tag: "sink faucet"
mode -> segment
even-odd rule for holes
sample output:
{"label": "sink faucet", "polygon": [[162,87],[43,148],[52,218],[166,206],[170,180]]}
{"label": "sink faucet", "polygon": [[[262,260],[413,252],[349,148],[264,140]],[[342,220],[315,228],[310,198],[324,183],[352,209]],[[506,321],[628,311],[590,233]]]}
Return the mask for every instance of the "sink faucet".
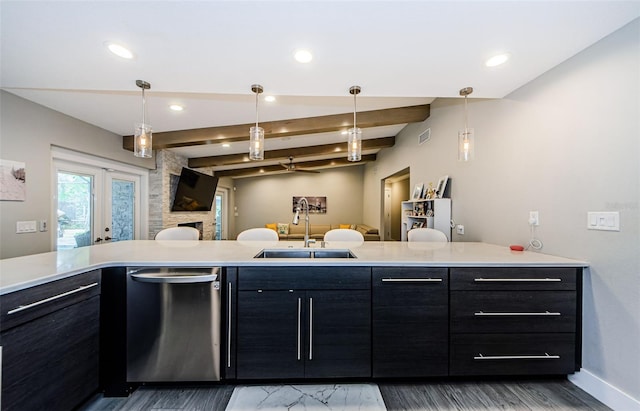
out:
{"label": "sink faucet", "polygon": [[296,211],[293,220],[291,224],[298,225],[299,221],[299,216],[301,208],[304,202],[305,212],[305,228],[304,243],[304,247],[309,247],[311,243],[315,243],[315,240],[309,238],[309,207],[308,200],[303,196],[298,202],[296,207]]}

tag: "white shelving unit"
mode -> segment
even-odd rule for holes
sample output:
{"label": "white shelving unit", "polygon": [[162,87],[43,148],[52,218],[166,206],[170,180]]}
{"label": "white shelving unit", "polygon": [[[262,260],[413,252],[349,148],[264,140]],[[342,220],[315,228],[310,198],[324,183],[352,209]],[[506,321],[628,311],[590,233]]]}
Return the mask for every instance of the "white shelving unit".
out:
{"label": "white shelving unit", "polygon": [[[443,232],[451,242],[451,229],[450,225],[451,217],[451,198],[443,198],[441,199],[424,199],[404,201],[401,204],[402,214],[401,241],[407,241],[407,233],[414,225],[414,223],[420,224],[424,227],[433,228]],[[432,214],[432,217],[428,217],[427,214]]]}

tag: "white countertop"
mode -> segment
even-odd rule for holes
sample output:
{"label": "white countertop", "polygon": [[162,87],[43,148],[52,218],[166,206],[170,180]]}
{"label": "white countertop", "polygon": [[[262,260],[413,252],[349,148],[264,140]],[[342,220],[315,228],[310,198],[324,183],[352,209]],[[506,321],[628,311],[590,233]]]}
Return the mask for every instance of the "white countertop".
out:
{"label": "white countertop", "polygon": [[[357,259],[305,259],[299,258],[258,259],[252,258],[261,250],[267,248],[302,248],[304,243],[295,241],[270,242],[214,241],[169,241],[137,240],[112,243],[0,260],[0,295],[63,278],[94,269],[123,266],[257,266],[261,265],[278,266],[296,266],[313,264],[319,266],[392,266],[435,267],[508,267],[526,266],[531,267],[586,267],[589,263],[535,252],[512,252],[508,247],[482,243],[460,242],[445,243],[385,242],[371,241],[362,243],[342,242],[326,242],[326,249],[350,249]],[[320,244],[316,243],[313,248],[319,248]]]}

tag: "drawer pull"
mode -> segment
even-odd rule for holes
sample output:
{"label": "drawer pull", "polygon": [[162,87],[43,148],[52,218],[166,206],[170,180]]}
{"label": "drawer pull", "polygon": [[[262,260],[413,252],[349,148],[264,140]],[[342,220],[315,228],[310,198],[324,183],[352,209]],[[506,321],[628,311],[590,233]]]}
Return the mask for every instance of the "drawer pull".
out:
{"label": "drawer pull", "polygon": [[382,282],[441,282],[444,281],[440,278],[382,278]]}
{"label": "drawer pull", "polygon": [[543,312],[486,312],[480,311],[474,313],[474,316],[559,316],[562,314],[559,312],[551,312],[547,311]]}
{"label": "drawer pull", "polygon": [[82,286],[76,289],[65,292],[42,300],[37,301],[33,303],[17,307],[7,312],[8,315],[13,314],[47,303],[76,293],[81,292],[90,288],[97,286],[99,283],[96,282],[88,285]]}
{"label": "drawer pull", "polygon": [[474,281],[477,282],[561,282],[562,280],[558,278],[501,278],[475,278]]}
{"label": "drawer pull", "polygon": [[526,355],[504,356],[484,356],[480,353],[478,356],[474,356],[474,360],[508,360],[531,359],[560,359],[560,355],[550,355],[546,352],[545,355]]}

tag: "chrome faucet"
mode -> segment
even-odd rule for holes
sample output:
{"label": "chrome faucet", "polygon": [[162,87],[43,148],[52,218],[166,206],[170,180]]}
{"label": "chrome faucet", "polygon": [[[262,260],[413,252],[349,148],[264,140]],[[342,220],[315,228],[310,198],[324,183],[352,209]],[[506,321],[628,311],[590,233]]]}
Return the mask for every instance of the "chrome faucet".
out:
{"label": "chrome faucet", "polygon": [[304,203],[305,209],[305,228],[304,243],[304,247],[310,247],[310,243],[315,243],[315,240],[309,238],[309,207],[308,200],[303,196],[298,202],[296,207],[296,211],[293,220],[291,224],[298,225],[299,221],[299,216],[301,209],[302,204]]}

